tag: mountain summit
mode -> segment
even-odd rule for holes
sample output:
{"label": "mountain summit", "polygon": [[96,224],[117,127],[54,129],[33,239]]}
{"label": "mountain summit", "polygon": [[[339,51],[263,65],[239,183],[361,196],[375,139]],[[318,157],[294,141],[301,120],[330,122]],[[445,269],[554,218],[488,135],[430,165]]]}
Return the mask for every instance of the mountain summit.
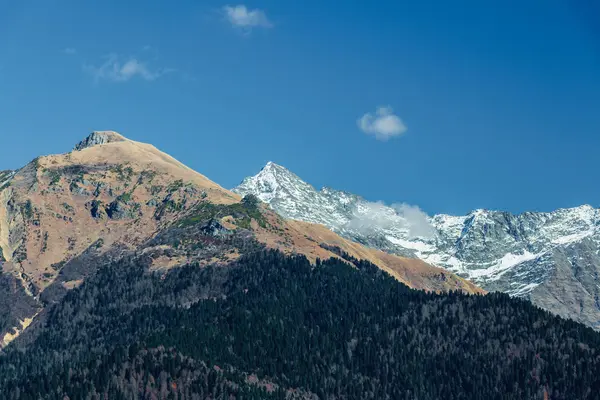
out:
{"label": "mountain summit", "polygon": [[74,148],[75,151],[79,151],[84,149],[98,145],[116,142],[126,141],[127,139],[119,133],[112,131],[94,131],[87,137],[76,145]]}
{"label": "mountain summit", "polygon": [[[332,228],[339,227],[349,221],[349,210],[346,206],[353,202],[360,201],[360,197],[326,188],[319,192],[312,186],[284,167],[269,161],[257,175],[246,178],[233,191],[242,195],[251,194],[256,196],[262,201],[271,205],[273,209],[287,218],[322,224]],[[337,200],[331,203],[332,198]]]}
{"label": "mountain summit", "polygon": [[505,292],[513,296],[526,297],[539,306],[558,314],[600,329],[600,287],[597,282],[600,271],[600,211],[588,205],[546,213],[528,212],[517,215],[501,211],[475,210],[465,216],[437,215],[429,217],[417,208],[402,204],[390,206],[368,201],[356,195],[327,188],[318,190],[281,166],[269,162],[257,175],[244,179],[240,185],[232,190],[241,195],[253,194],[285,217],[324,225],[345,237],[371,247],[404,256],[418,258],[456,273],[475,282],[486,290]]}

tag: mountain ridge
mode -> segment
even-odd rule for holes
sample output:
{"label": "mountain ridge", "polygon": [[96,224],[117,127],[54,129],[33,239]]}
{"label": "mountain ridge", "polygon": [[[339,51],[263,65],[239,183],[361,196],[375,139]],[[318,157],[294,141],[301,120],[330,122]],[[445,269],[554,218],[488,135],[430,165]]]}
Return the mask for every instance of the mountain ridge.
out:
{"label": "mountain ridge", "polygon": [[[517,215],[506,212],[477,209],[464,216],[454,216],[443,214],[428,216],[417,208],[404,204],[387,206],[382,203],[370,202],[358,195],[325,187],[318,190],[284,167],[270,162],[259,173],[243,180],[233,191],[242,195],[253,194],[286,217],[325,225],[347,238],[394,254],[418,258],[472,280],[487,290],[507,292],[511,295],[530,298],[533,302],[560,315],[570,317],[594,327],[600,328],[600,293],[597,281],[600,267],[597,250],[600,246],[600,211],[588,205],[548,212],[525,212]],[[568,289],[570,295],[560,294]]]}

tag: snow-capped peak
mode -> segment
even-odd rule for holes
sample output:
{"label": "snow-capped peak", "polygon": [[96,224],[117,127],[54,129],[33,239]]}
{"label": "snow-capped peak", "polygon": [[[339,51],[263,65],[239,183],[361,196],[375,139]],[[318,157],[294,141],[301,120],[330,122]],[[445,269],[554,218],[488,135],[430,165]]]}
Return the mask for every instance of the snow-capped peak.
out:
{"label": "snow-capped peak", "polygon": [[[548,284],[558,268],[565,274],[572,274],[571,269],[577,267],[576,272],[591,266],[596,270],[584,276],[600,276],[600,229],[600,211],[589,205],[562,209],[551,212],[527,212],[520,214],[484,209],[476,209],[464,216],[438,215],[428,217],[416,208],[401,208],[368,201],[354,194],[326,187],[319,191],[282,166],[270,162],[256,175],[246,179],[233,191],[243,194],[253,193],[284,217],[323,224],[352,240],[386,251],[407,256],[417,257],[471,279],[486,289],[503,291],[513,295],[530,296],[540,284]],[[600,295],[600,286],[593,280],[585,283],[584,302]],[[572,290],[582,287],[583,272],[578,272]],[[598,314],[600,322],[600,303],[598,303]]]}

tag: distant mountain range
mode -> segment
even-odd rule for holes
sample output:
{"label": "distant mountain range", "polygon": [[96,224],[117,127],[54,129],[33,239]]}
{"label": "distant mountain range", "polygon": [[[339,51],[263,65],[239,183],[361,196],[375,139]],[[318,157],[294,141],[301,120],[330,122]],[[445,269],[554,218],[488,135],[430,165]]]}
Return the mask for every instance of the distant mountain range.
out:
{"label": "distant mountain range", "polygon": [[516,215],[503,211],[475,210],[465,216],[437,215],[427,216],[417,208],[404,204],[390,206],[368,201],[358,195],[329,188],[318,190],[282,166],[269,162],[257,175],[247,178],[232,191],[242,195],[253,194],[284,217],[324,225],[343,236],[364,245],[407,257],[414,257],[444,268],[470,280],[489,291],[500,291],[515,296],[527,298],[537,305],[561,316],[568,317],[598,329],[600,325],[600,211],[588,205],[545,213],[541,212],[528,212]]}

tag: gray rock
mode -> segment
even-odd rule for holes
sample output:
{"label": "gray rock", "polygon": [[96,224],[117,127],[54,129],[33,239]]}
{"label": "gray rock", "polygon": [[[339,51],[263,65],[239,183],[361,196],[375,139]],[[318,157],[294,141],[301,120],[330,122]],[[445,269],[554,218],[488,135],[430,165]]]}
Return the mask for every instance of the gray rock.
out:
{"label": "gray rock", "polygon": [[211,219],[200,227],[200,231],[206,235],[215,236],[222,236],[228,233],[230,231],[215,219]]}
{"label": "gray rock", "polygon": [[72,183],[70,186],[70,191],[74,194],[82,196],[91,196],[91,194],[88,190],[83,187],[80,186],[76,183]]}
{"label": "gray rock", "polygon": [[103,219],[106,214],[102,202],[97,200],[94,200],[85,205],[89,208],[91,216],[95,219]]}
{"label": "gray rock", "polygon": [[2,170],[4,171],[0,171],[0,190],[1,190],[9,185],[11,180],[15,173],[15,171],[7,170]]}
{"label": "gray rock", "polygon": [[138,203],[131,202],[129,204],[118,198],[109,204],[105,209],[106,214],[109,218],[117,220],[126,219],[133,219],[141,216],[140,208]]}
{"label": "gray rock", "polygon": [[112,131],[93,131],[90,135],[80,142],[74,147],[74,151],[80,151],[87,148],[99,145],[126,140],[124,137],[117,133]]}

